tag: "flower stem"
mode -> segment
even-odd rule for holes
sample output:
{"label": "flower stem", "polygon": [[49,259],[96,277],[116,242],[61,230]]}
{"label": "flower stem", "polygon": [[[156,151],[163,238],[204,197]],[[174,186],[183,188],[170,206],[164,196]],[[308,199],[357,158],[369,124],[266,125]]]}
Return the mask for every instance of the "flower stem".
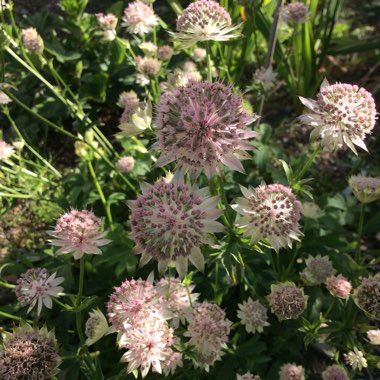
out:
{"label": "flower stem", "polygon": [[[83,295],[84,281],[85,259],[83,255],[80,260],[80,271],[79,284],[77,297],[76,302],[76,308],[79,308],[81,304]],[[82,331],[81,320],[81,311],[76,310],[76,326],[78,337],[80,341],[81,347],[83,348],[85,341],[84,336]]]}
{"label": "flower stem", "polygon": [[364,223],[365,209],[366,205],[363,203],[361,203],[360,214],[358,228],[358,245],[355,259],[358,263],[360,260],[360,250],[361,240],[363,232]]}
{"label": "flower stem", "polygon": [[211,59],[210,42],[208,41],[206,41],[206,45],[207,59],[207,80],[211,82],[212,82],[212,74]]}
{"label": "flower stem", "polygon": [[315,149],[311,156],[310,156],[308,160],[300,171],[295,177],[293,181],[293,183],[297,183],[303,176],[310,167],[314,161],[316,157],[321,150],[321,145],[319,144]]}
{"label": "flower stem", "polygon": [[[1,311],[0,312],[0,316],[4,316],[3,317],[15,320],[20,321],[24,320],[23,318],[16,316],[14,316],[5,312]],[[31,320],[25,320],[25,321],[29,323],[33,323],[32,322]]]}

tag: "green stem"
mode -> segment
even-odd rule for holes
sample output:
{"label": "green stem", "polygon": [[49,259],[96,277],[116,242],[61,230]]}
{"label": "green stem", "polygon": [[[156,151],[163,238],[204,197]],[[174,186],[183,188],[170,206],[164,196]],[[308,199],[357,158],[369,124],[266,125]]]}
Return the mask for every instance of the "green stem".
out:
{"label": "green stem", "polygon": [[361,240],[363,232],[364,223],[365,209],[366,205],[363,203],[361,203],[360,214],[358,228],[358,245],[356,255],[356,261],[359,262],[360,260],[360,252]]}
{"label": "green stem", "polygon": [[[80,260],[80,271],[79,284],[77,297],[76,304],[76,308],[79,308],[81,304],[83,295],[84,281],[85,262],[85,258],[83,255]],[[81,311],[76,311],[76,327],[79,340],[82,348],[84,347],[85,343],[84,335],[83,335],[81,323]]]}
{"label": "green stem", "polygon": [[300,171],[295,177],[293,181],[293,183],[297,183],[303,176],[310,167],[314,161],[317,155],[318,155],[322,148],[320,144],[318,144],[311,156],[310,156],[308,160]]}
{"label": "green stem", "polygon": [[230,75],[228,67],[226,63],[224,55],[220,44],[218,44],[217,47],[218,47],[219,55],[221,59],[224,70],[228,79],[229,83],[232,83],[233,81]]}
{"label": "green stem", "polygon": [[108,203],[103,192],[100,184],[98,180],[94,169],[91,161],[88,161],[88,167],[99,195],[102,203],[106,212],[107,217],[111,230],[114,230],[113,220],[110,208]]}
{"label": "green stem", "polygon": [[16,285],[10,284],[6,282],[0,281],[0,286],[5,288],[12,289],[16,287]]}
{"label": "green stem", "polygon": [[206,45],[207,59],[207,80],[211,82],[212,82],[212,74],[211,59],[210,42],[208,41],[206,41]]}
{"label": "green stem", "polygon": [[[24,321],[24,319],[20,317],[16,316],[14,316],[5,312],[1,311],[0,312],[0,316],[4,316],[3,317],[19,321]],[[33,322],[30,320],[25,320],[26,322],[31,323]]]}
{"label": "green stem", "polygon": [[65,309],[65,310],[69,308],[69,306],[63,303],[56,298],[54,297],[52,297],[53,302],[54,302],[59,305],[64,309]]}

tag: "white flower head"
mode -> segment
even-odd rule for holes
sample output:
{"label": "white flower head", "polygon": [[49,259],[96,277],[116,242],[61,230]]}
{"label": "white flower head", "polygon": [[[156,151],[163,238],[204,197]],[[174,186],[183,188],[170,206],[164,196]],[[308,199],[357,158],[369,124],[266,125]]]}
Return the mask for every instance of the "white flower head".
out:
{"label": "white flower head", "polygon": [[351,366],[354,370],[357,369],[360,371],[368,366],[367,361],[364,356],[362,351],[358,350],[356,346],[355,348],[354,346],[353,351],[349,351],[348,353],[344,354],[344,357],[347,364]]}
{"label": "white flower head", "polygon": [[119,127],[121,130],[121,134],[129,137],[137,135],[143,132],[147,129],[151,127],[152,119],[152,105],[149,100],[145,103],[141,103],[135,112],[125,120],[122,115]]}

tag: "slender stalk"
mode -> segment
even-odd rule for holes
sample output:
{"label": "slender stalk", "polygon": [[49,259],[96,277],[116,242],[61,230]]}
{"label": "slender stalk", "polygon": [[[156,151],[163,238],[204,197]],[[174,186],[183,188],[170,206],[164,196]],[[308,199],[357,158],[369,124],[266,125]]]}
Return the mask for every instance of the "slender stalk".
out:
{"label": "slender stalk", "polygon": [[220,58],[221,58],[222,64],[228,80],[231,84],[233,81],[229,72],[229,69],[226,63],[224,55],[220,44],[217,45],[217,46]]}
{"label": "slender stalk", "polygon": [[360,260],[360,251],[361,239],[363,234],[364,220],[366,204],[362,203],[361,202],[360,213],[358,228],[358,245],[355,259],[358,263]]}
{"label": "slender stalk", "polygon": [[[85,259],[83,255],[80,260],[80,271],[79,284],[77,297],[76,302],[76,309],[77,307],[78,309],[81,304],[83,295],[84,281]],[[83,348],[85,341],[84,336],[82,331],[81,320],[81,311],[76,311],[76,326],[78,337],[80,341],[81,347]]]}
{"label": "slender stalk", "polygon": [[52,298],[53,302],[54,302],[59,305],[64,309],[65,309],[65,310],[69,308],[69,306],[59,301],[57,298],[53,297]]}
{"label": "slender stalk", "polygon": [[0,286],[6,288],[12,289],[16,287],[16,285],[1,281],[0,282]]}
{"label": "slender stalk", "polygon": [[293,181],[293,183],[297,183],[303,176],[310,167],[314,161],[316,157],[321,150],[322,148],[320,144],[315,148],[315,149],[311,156],[310,156],[308,160],[300,171],[295,177]]}
{"label": "slender stalk", "polygon": [[[24,319],[20,317],[16,316],[14,316],[5,312],[1,311],[0,312],[0,316],[4,316],[3,317],[19,321],[23,321]],[[33,322],[30,320],[25,320],[26,322],[31,323]]]}
{"label": "slender stalk", "polygon": [[114,230],[113,220],[110,208],[103,192],[100,184],[98,180],[94,169],[91,161],[88,161],[88,167],[93,180],[99,195],[102,203],[106,212],[106,214],[111,230]]}
{"label": "slender stalk", "polygon": [[211,82],[212,82],[212,74],[211,59],[210,42],[208,41],[206,41],[206,45],[207,59],[207,80]]}

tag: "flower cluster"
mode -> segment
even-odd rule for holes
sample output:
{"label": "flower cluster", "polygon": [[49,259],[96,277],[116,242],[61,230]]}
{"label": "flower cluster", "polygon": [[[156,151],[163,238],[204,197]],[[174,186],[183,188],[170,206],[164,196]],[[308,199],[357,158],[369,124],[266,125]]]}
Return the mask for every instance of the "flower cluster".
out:
{"label": "flower cluster", "polygon": [[51,245],[60,247],[56,254],[59,254],[73,253],[75,259],[79,259],[85,254],[100,254],[102,253],[99,247],[107,244],[111,241],[105,238],[106,232],[100,232],[102,223],[101,219],[95,216],[93,212],[86,210],[79,211],[73,210],[59,217],[54,230],[47,232],[54,238],[49,241]]}
{"label": "flower cluster", "polygon": [[42,53],[44,49],[44,44],[43,40],[35,28],[30,28],[22,30],[22,38],[23,44],[25,48],[29,53],[34,54],[42,54]]}
{"label": "flower cluster", "polygon": [[116,16],[112,13],[108,14],[98,13],[96,15],[99,25],[103,31],[103,39],[107,41],[111,41],[115,39],[116,35],[116,28],[118,20]]}
{"label": "flower cluster", "polygon": [[304,369],[302,366],[298,366],[294,363],[288,363],[283,365],[280,369],[279,374],[279,380],[305,380],[305,376]]}
{"label": "flower cluster", "polygon": [[140,134],[145,130],[151,127],[152,119],[152,106],[150,100],[145,103],[140,103],[135,109],[126,107],[120,119],[119,127],[121,130],[121,134],[129,137]]}
{"label": "flower cluster", "polygon": [[158,48],[157,55],[159,59],[163,61],[169,61],[173,54],[173,50],[171,46],[167,45],[163,45]]}
{"label": "flower cluster", "polygon": [[109,327],[106,318],[102,312],[98,309],[93,309],[89,314],[90,316],[86,322],[85,329],[85,333],[87,337],[85,344],[89,346],[95,343],[105,335],[109,332]]}
{"label": "flower cluster", "polygon": [[299,119],[304,123],[314,127],[311,138],[321,137],[322,146],[332,150],[343,147],[345,144],[357,155],[356,145],[367,151],[364,141],[365,136],[371,132],[375,125],[376,117],[376,109],[374,100],[371,94],[363,88],[354,85],[338,83],[331,85],[325,80],[322,84],[316,101],[300,97],[301,102],[313,112],[300,116]]}
{"label": "flower cluster", "polygon": [[141,1],[134,1],[129,3],[127,8],[124,9],[123,24],[131,34],[138,34],[141,36],[148,33],[152,31],[154,27],[158,25],[158,19],[151,7]]}
{"label": "flower cluster", "polygon": [[314,257],[309,255],[309,257],[305,261],[306,267],[300,274],[301,277],[306,284],[311,285],[319,285],[325,282],[327,278],[331,276],[335,273],[335,269],[333,268],[332,264],[327,256],[318,255]]}
{"label": "flower cluster", "polygon": [[188,266],[188,258],[200,271],[204,271],[204,259],[200,247],[207,242],[207,234],[222,231],[224,227],[215,220],[221,215],[221,211],[217,209],[218,197],[206,197],[206,189],[198,190],[185,184],[182,179],[169,181],[159,180],[152,186],[147,184],[142,187],[143,193],[134,201],[128,202],[131,209],[131,236],[136,244],[136,251],[142,254],[139,265],[144,265],[153,258],[158,261],[159,272],[164,273],[171,262],[175,262],[176,269],[182,279],[186,275]]}
{"label": "flower cluster", "polygon": [[14,149],[12,145],[6,143],[5,141],[1,140],[0,141],[0,161],[2,161],[6,160],[13,155],[14,151]]}
{"label": "flower cluster", "polygon": [[132,171],[134,167],[135,161],[133,157],[131,156],[124,156],[119,159],[116,164],[117,169],[121,171],[121,172],[128,173]]}
{"label": "flower cluster", "polygon": [[220,171],[221,163],[240,172],[244,171],[240,159],[246,157],[245,151],[254,148],[244,140],[256,136],[255,132],[247,130],[246,126],[256,119],[252,116],[249,116],[243,109],[241,96],[234,94],[230,88],[221,83],[199,82],[191,82],[185,86],[163,94],[157,108],[157,135],[158,141],[155,146],[162,152],[156,166],[164,166],[173,161],[177,161],[177,168],[191,173],[194,177],[198,177],[203,170],[208,177]]}
{"label": "flower cluster", "polygon": [[353,297],[357,305],[363,310],[374,318],[380,320],[380,275],[379,273],[375,275],[363,278],[359,287],[355,289]]}
{"label": "flower cluster", "polygon": [[210,366],[214,364],[215,361],[220,360],[223,354],[222,349],[226,347],[231,326],[231,322],[225,318],[225,312],[217,305],[205,301],[194,308],[194,309],[189,319],[189,324],[186,333],[183,335],[190,338],[188,345],[194,347],[197,359],[197,365],[204,368],[208,371]]}
{"label": "flower cluster", "polygon": [[345,370],[340,366],[338,365],[334,365],[327,367],[322,373],[322,380],[349,380]]}
{"label": "flower cluster", "polygon": [[292,246],[292,240],[298,240],[301,233],[299,229],[300,209],[300,203],[292,192],[290,188],[279,184],[264,185],[264,184],[255,188],[247,188],[240,186],[242,192],[244,196],[237,199],[235,204],[231,206],[240,214],[243,215],[237,223],[238,226],[245,229],[244,236],[251,237],[251,243],[255,244],[261,239],[266,239],[277,252],[281,247]]}
{"label": "flower cluster", "polygon": [[301,2],[293,2],[295,3],[290,3],[285,5],[281,10],[281,18],[284,22],[291,23],[304,23],[308,20],[309,16],[309,9],[307,5]]}
{"label": "flower cluster", "polygon": [[344,354],[345,362],[349,365],[355,370],[355,369],[362,370],[362,368],[366,368],[368,366],[367,361],[362,352],[362,351],[358,350],[356,346],[355,348],[354,346],[353,351],[349,351],[348,353]]}
{"label": "flower cluster", "polygon": [[240,25],[234,26],[232,23],[231,17],[228,12],[215,1],[211,0],[197,0],[186,8],[177,20],[177,27],[178,33],[172,33],[173,37],[182,43],[184,48],[189,47],[198,42],[211,40],[216,41],[227,41],[238,36],[236,30]]}
{"label": "flower cluster", "polygon": [[340,275],[336,276],[332,276],[327,278],[326,283],[327,288],[331,294],[335,297],[341,298],[344,299],[348,298],[350,294],[352,289],[352,285],[351,284],[344,276]]}
{"label": "flower cluster", "polygon": [[269,304],[273,313],[277,316],[279,320],[297,319],[303,312],[306,309],[308,296],[305,295],[303,289],[297,287],[294,283],[290,282],[283,282],[285,283],[273,284],[271,287],[271,292],[269,296],[268,295]]}
{"label": "flower cluster", "polygon": [[242,375],[237,374],[236,380],[261,380],[260,376],[251,374],[252,373],[248,372]]}
{"label": "flower cluster", "polygon": [[349,180],[349,185],[352,191],[357,199],[364,204],[367,204],[380,199],[380,178],[373,177],[359,176],[352,176]]}
{"label": "flower cluster", "polygon": [[161,67],[161,62],[155,58],[147,56],[142,58],[139,55],[136,59],[136,63],[138,74],[138,83],[143,86],[149,84],[150,80],[156,78],[159,74]]}
{"label": "flower cluster", "polygon": [[256,333],[254,332],[262,333],[265,326],[269,326],[269,323],[267,321],[267,309],[258,301],[254,301],[249,297],[248,300],[243,302],[243,303],[238,305],[239,309],[237,315],[243,325],[245,325],[246,331],[249,333]]}
{"label": "flower cluster", "polygon": [[9,103],[13,101],[12,100],[9,96],[2,91],[0,91],[0,105],[4,105],[9,104]]}
{"label": "flower cluster", "polygon": [[6,334],[4,341],[0,349],[0,378],[4,380],[26,379],[35,380],[44,380],[51,379],[58,371],[61,360],[58,354],[58,346],[53,331],[48,331],[46,327],[39,329],[34,329],[28,325],[24,325],[19,328],[15,329],[12,334]]}
{"label": "flower cluster", "polygon": [[56,273],[51,274],[44,268],[31,268],[21,275],[17,281],[17,285],[15,291],[18,302],[23,306],[29,305],[28,313],[37,305],[37,314],[40,315],[43,305],[50,309],[52,308],[52,301],[51,297],[58,297],[59,293],[63,291],[63,287],[57,286],[65,280],[61,277],[56,277]]}

